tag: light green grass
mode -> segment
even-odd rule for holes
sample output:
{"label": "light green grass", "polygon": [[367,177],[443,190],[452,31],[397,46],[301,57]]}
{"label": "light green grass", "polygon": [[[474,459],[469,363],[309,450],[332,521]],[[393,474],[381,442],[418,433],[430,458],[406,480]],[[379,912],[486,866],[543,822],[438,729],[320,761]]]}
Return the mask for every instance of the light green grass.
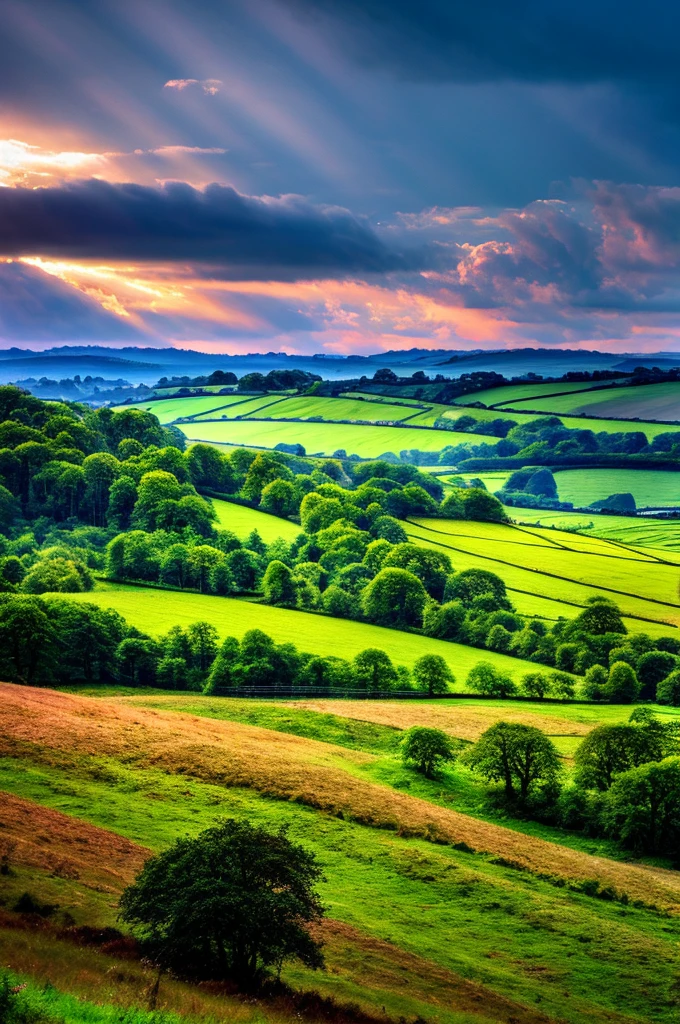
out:
{"label": "light green grass", "polygon": [[[472,401],[478,401],[489,407],[508,404],[512,402],[535,398],[540,399],[548,395],[558,395],[589,390],[589,382],[562,382],[558,383],[521,383],[498,387],[467,394],[454,399],[454,405],[464,405]],[[590,386],[596,386],[597,382],[593,382]]]}
{"label": "light green grass", "polygon": [[[269,422],[261,420],[241,420],[218,422],[194,422],[181,424],[180,428],[189,440],[234,445],[249,445],[273,449],[278,443],[301,444],[308,454],[330,455],[343,448],[348,455],[355,454],[365,458],[373,458],[388,452],[398,455],[405,448],[436,452],[448,446],[470,442],[470,435],[456,432],[399,427],[299,422]],[[497,444],[498,438],[483,438],[486,443]]]}
{"label": "light green grass", "polygon": [[552,412],[568,414],[583,414],[587,416],[613,419],[617,417],[636,418],[643,420],[680,420],[680,382],[669,382],[635,387],[624,387],[538,399],[534,402],[521,403],[542,412]]}
{"label": "light green grass", "polygon": [[555,471],[555,476],[560,500],[570,502],[577,506],[583,507],[616,493],[631,493],[639,507],[680,506],[680,472],[644,469],[601,469],[567,469]]}
{"label": "light green grass", "polygon": [[[680,430],[680,426],[664,423],[653,424],[642,421],[636,421],[575,416],[555,413],[567,429],[588,429],[597,434],[601,432],[612,433],[643,432],[649,440],[662,433]],[[548,410],[541,412],[519,411],[527,408],[521,403],[516,406],[505,406],[501,408],[481,409],[464,406],[462,397],[455,406],[449,407],[445,417],[456,419],[463,413],[468,414],[480,421],[487,421],[499,418],[512,420],[519,424],[534,421],[542,415],[550,414]],[[470,440],[476,437],[480,439],[477,443],[484,439],[481,435],[464,435]],[[467,395],[464,399],[471,402],[475,400],[475,395]]]}
{"label": "light green grass", "polygon": [[[677,974],[678,921],[649,910],[597,900],[476,855],[340,820],[295,803],[271,800],[246,790],[218,786],[121,764],[112,759],[80,757],[67,769],[21,760],[0,762],[0,787],[112,830],[154,849],[162,849],[179,836],[194,835],[226,815],[274,829],[288,824],[290,837],[316,853],[325,873],[319,892],[330,916],[391,944],[396,958],[400,949],[424,958],[421,971],[410,977],[407,969],[402,987],[372,993],[391,1013],[401,1001],[411,1019],[416,1011],[411,993],[420,992],[429,963],[448,969],[519,1002],[514,1019],[523,1020],[521,1006],[538,1006],[550,1019],[582,1024],[675,1023],[676,1005],[671,997]],[[511,1019],[506,1015],[451,1012],[444,979],[423,1012],[441,1024],[482,1024]],[[302,975],[307,986],[343,985],[331,975]],[[410,772],[403,782],[427,797],[421,782]],[[360,961],[365,952],[359,946],[355,973],[361,978]],[[300,977],[296,969],[285,976]]]}
{"label": "light green grass", "polygon": [[517,508],[513,508],[507,510],[516,522],[538,525],[561,530],[576,530],[581,533],[627,544],[636,547],[649,547],[669,552],[680,551],[680,520],[658,520],[654,518],[599,515],[595,513],[565,512],[555,512]]}
{"label": "light green grass", "polygon": [[269,544],[281,537],[288,542],[292,541],[301,533],[301,527],[285,519],[239,504],[218,499],[211,499],[217,515],[217,521],[216,525],[220,528],[230,530],[241,539],[245,539],[253,530],[257,530],[265,543]]}
{"label": "light green grass", "polygon": [[526,672],[535,671],[535,664],[524,660],[383,627],[235,599],[118,584],[101,583],[89,593],[58,595],[71,600],[93,602],[100,606],[115,609],[132,625],[152,635],[163,635],[174,625],[187,626],[199,620],[212,622],[222,639],[228,635],[242,636],[249,629],[260,628],[278,643],[293,641],[300,650],[320,655],[351,658],[369,647],[385,650],[395,663],[411,667],[418,658],[429,653],[440,654],[447,662],[456,678],[456,688],[465,691],[465,678],[472,667],[482,660],[490,661],[500,670],[518,679]]}
{"label": "light green grass", "polygon": [[386,420],[398,422],[412,416],[417,410],[404,406],[342,398],[314,397],[291,397],[269,409],[265,408],[260,413],[256,414],[258,418],[271,416],[286,419],[308,419],[312,417],[322,417],[325,421],[364,420],[369,421]]}
{"label": "light green grass", "polygon": [[240,394],[229,395],[203,396],[197,397],[160,399],[131,405],[118,406],[115,411],[122,411],[131,408],[153,413],[163,425],[168,424],[179,418],[204,414],[210,411],[214,412],[242,402],[247,397]]}
{"label": "light green grass", "polygon": [[657,635],[673,633],[680,620],[677,590],[680,568],[673,556],[669,556],[670,565],[660,562],[656,553],[625,549],[594,537],[530,529],[524,531],[509,526],[462,521],[418,519],[407,524],[407,533],[412,541],[444,550],[451,559],[454,569],[483,568],[495,572],[504,579],[518,610],[529,613],[525,600],[528,594],[557,604],[564,602],[561,614],[572,619],[589,598],[597,595],[608,596],[619,605],[631,629]]}

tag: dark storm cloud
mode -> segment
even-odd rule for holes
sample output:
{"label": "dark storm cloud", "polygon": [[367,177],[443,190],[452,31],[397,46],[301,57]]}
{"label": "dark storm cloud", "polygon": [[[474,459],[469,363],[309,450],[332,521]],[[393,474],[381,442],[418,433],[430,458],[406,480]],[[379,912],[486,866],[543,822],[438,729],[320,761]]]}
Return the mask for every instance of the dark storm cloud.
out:
{"label": "dark storm cloud", "polygon": [[475,3],[463,3],[456,0],[279,0],[296,12],[332,29],[333,38],[366,65],[383,66],[407,78],[469,82],[508,80],[535,82],[587,82],[615,80],[677,88],[677,39],[680,28],[680,9],[666,0],[653,0],[643,5],[631,2],[614,3],[579,0],[519,0],[479,0]]}
{"label": "dark storm cloud", "polygon": [[324,277],[415,269],[423,258],[390,250],[365,223],[343,208],[312,205],[301,197],[261,198],[242,195],[230,187],[213,184],[201,191],[182,183],[171,183],[159,188],[91,180],[38,189],[0,189],[0,254],[7,256],[36,255],[74,259],[158,261],[183,261],[215,267],[219,275],[242,279]]}

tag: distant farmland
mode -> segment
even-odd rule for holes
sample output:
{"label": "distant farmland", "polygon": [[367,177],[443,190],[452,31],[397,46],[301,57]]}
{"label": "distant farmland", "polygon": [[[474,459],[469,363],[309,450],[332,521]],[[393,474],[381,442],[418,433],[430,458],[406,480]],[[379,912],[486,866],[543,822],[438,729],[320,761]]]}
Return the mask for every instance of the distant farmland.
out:
{"label": "distant farmland", "polygon": [[652,518],[602,515],[577,512],[557,512],[518,508],[509,510],[515,522],[533,524],[560,530],[573,530],[581,533],[624,543],[629,545],[680,551],[680,520],[660,520]]}
{"label": "distant farmland", "polygon": [[[643,420],[680,420],[680,382],[669,382],[637,387],[626,387],[569,394],[551,398],[543,398],[521,404],[541,412],[554,412],[558,414],[584,414],[588,416],[614,418],[621,416]],[[511,399],[505,406],[506,411],[512,403]]]}
{"label": "distant farmland", "polygon": [[632,494],[638,506],[680,506],[680,473],[673,471],[634,469],[599,469],[593,470],[573,469],[555,470],[555,476],[560,500],[584,507],[615,493],[627,492]]}

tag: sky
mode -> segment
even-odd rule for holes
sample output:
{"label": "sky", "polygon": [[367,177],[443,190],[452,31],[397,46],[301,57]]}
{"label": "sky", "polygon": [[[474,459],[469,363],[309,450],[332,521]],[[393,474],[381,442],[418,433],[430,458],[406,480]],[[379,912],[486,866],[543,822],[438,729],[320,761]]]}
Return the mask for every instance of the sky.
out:
{"label": "sky", "polygon": [[549,0],[475,0],[152,0],[0,0],[0,348],[85,344],[175,346],[210,352],[361,353],[417,347],[455,350],[539,346],[642,352],[680,351],[680,74],[677,60],[680,8],[666,0]]}

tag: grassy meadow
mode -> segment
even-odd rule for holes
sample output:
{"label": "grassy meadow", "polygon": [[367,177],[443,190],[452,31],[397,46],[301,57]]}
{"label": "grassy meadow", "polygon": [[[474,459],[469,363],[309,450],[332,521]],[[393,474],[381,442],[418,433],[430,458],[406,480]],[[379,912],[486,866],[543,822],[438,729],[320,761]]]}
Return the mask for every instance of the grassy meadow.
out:
{"label": "grassy meadow", "polygon": [[441,654],[456,678],[456,689],[465,690],[465,678],[472,667],[482,660],[491,662],[500,670],[517,678],[536,669],[533,663],[508,656],[379,626],[290,609],[276,607],[245,600],[123,584],[99,583],[93,591],[59,596],[76,601],[93,602],[101,607],[112,608],[124,616],[131,625],[157,636],[166,633],[174,625],[185,627],[198,620],[210,622],[217,630],[221,639],[230,634],[241,638],[248,629],[260,628],[278,643],[293,641],[300,650],[320,655],[350,658],[370,647],[387,651],[394,662],[411,667],[417,659],[427,653]]}
{"label": "grassy meadow", "polygon": [[[355,720],[354,746],[335,742],[352,726],[348,719],[295,706],[247,705],[180,695],[93,698],[3,685],[0,777],[2,834],[16,839],[15,868],[4,889],[12,897],[27,890],[94,927],[116,924],[116,896],[147,852],[165,848],[176,836],[193,835],[227,815],[275,828],[287,824],[290,836],[316,853],[325,872],[320,891],[329,915],[322,927],[328,970],[317,975],[297,966],[283,969],[287,982],[356,1004],[383,1021],[418,1018],[443,1024],[509,1024],[674,1022],[677,1011],[680,876],[656,867],[613,859],[604,843],[588,849],[558,844],[523,823],[492,823],[468,807],[475,797],[464,776],[430,784],[400,766],[390,748],[395,726]],[[141,1002],[150,980],[142,965],[66,943],[57,918],[35,930],[12,931],[0,916],[0,947],[3,963],[94,1001]],[[188,986],[164,979],[158,1009],[249,1022],[254,1008],[198,988],[190,1004]],[[313,738],[281,730],[283,715],[318,718]],[[257,1020],[285,1020],[283,1008],[260,1003]],[[259,724],[237,719],[260,714]],[[565,722],[565,732],[582,726]],[[611,896],[597,899],[598,887]]]}
{"label": "grassy meadow", "polygon": [[213,505],[217,515],[216,525],[220,528],[230,530],[240,539],[245,539],[253,530],[257,530],[264,542],[268,544],[280,538],[292,543],[301,531],[301,527],[290,521],[259,510],[233,502],[216,499],[212,499]]}
{"label": "grassy meadow", "polygon": [[635,547],[648,547],[671,551],[680,551],[680,520],[660,520],[653,518],[607,515],[573,512],[556,512],[541,510],[514,508],[511,515],[518,524],[528,524],[565,531],[577,531],[585,535],[590,535]]}
{"label": "grassy meadow", "polygon": [[555,479],[557,484],[559,499],[583,507],[616,493],[631,493],[639,507],[650,506],[680,506],[680,475],[673,471],[634,469],[600,469],[594,470],[580,469],[564,469],[555,471]]}
{"label": "grassy meadow", "polygon": [[516,402],[521,402],[561,395],[568,395],[574,393],[585,393],[597,386],[598,382],[589,383],[585,382],[557,382],[553,383],[518,383],[477,391],[472,395],[464,395],[454,400],[455,405],[464,405],[473,399],[481,402],[489,408],[503,406]]}
{"label": "grassy meadow", "polygon": [[[619,416],[644,420],[663,420],[680,421],[680,382],[668,382],[637,387],[625,387],[591,391],[576,391],[569,394],[526,400],[522,404],[537,411],[581,415],[614,419]],[[515,399],[511,398],[504,403],[504,409],[510,407]]]}
{"label": "grassy meadow", "polygon": [[547,617],[573,617],[589,598],[598,594],[611,597],[622,609],[628,628],[661,636],[680,624],[680,607],[677,590],[680,562],[673,553],[628,549],[596,537],[539,528],[438,519],[414,519],[406,525],[410,541],[447,552],[456,570],[468,568],[486,568],[502,576],[518,610],[527,614],[543,614],[538,608],[543,607]]}

